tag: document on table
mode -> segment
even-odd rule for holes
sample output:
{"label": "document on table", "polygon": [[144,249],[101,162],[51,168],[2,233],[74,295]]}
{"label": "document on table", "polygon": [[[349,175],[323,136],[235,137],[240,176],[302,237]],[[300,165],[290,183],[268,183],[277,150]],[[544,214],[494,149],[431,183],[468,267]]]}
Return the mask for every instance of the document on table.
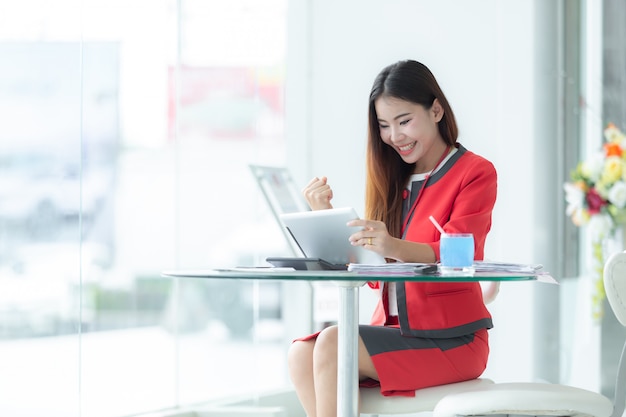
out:
{"label": "document on table", "polygon": [[248,267],[246,266],[241,266],[237,267],[221,268],[215,269],[215,271],[220,272],[258,272],[262,273],[267,272],[288,272],[295,271],[295,269],[291,267],[277,267],[255,266]]}
{"label": "document on table", "polygon": [[[542,264],[526,264],[505,262],[489,261],[474,261],[474,269],[476,274],[485,273],[530,274],[536,276],[538,282],[557,284],[559,283],[548,272],[543,270]],[[420,268],[425,266],[438,265],[429,263],[414,263],[392,262],[394,263],[376,264],[364,264],[352,263],[348,265],[348,271],[366,274],[392,274],[413,275],[422,274],[425,272],[419,272]],[[426,274],[433,273],[437,274],[434,272],[426,272]]]}
{"label": "document on table", "polygon": [[[542,265],[519,264],[513,263],[486,261],[474,261],[474,268],[476,272],[497,272],[520,273],[534,274],[542,270]],[[413,272],[418,267],[438,264],[424,263],[415,263],[393,262],[382,264],[367,264],[351,263],[348,267],[348,271],[363,272],[378,272],[382,273],[391,272]]]}
{"label": "document on table", "polygon": [[540,264],[527,264],[513,263],[489,261],[474,261],[474,268],[476,272],[500,272],[521,273],[525,273],[534,274],[540,272],[544,267]]}
{"label": "document on table", "polygon": [[537,281],[554,284],[558,284],[558,282],[555,278],[551,276],[549,272],[543,270],[543,266],[540,264],[525,264],[489,261],[475,261],[474,268],[476,273],[485,272],[490,272],[497,273],[501,272],[508,273],[514,273],[531,274],[536,276]]}
{"label": "document on table", "polygon": [[430,265],[435,265],[437,264],[419,263],[414,263],[392,262],[393,263],[375,264],[368,264],[352,263],[348,265],[348,271],[367,273],[394,273],[415,274],[417,268]]}

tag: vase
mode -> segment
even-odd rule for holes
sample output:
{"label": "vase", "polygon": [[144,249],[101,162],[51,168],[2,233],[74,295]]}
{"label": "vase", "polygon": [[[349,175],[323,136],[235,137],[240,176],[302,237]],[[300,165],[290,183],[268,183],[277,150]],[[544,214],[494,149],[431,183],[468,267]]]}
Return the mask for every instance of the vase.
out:
{"label": "vase", "polygon": [[591,286],[587,288],[589,292],[592,302],[592,315],[596,321],[600,321],[605,314],[606,306],[605,299],[606,297],[604,288],[603,277],[604,266],[609,257],[615,253],[624,251],[626,248],[626,227],[621,226],[617,226],[611,233],[598,242],[593,240],[589,244],[591,251],[588,262],[589,268],[588,272]]}
{"label": "vase", "polygon": [[603,256],[604,262],[613,254],[619,252],[624,251],[626,242],[626,227],[622,226],[617,226],[611,234],[603,240]]}
{"label": "vase", "polygon": [[[599,325],[600,339],[600,382],[599,391],[606,396],[610,398],[614,397],[614,388],[617,375],[617,370],[615,366],[615,362],[620,355],[626,336],[626,332],[613,313],[604,293],[604,286],[602,286],[603,294],[602,305],[603,313],[601,317]],[[617,226],[612,235],[607,238],[603,247],[604,263],[608,260],[610,256],[626,249],[626,227],[622,226]]]}
{"label": "vase", "polygon": [[[626,227],[620,226],[615,229],[613,233],[602,240],[601,244],[594,247],[596,253],[594,262],[588,272],[577,279],[574,290],[568,293],[567,284],[561,290],[566,292],[562,302],[566,304],[564,311],[566,315],[564,319],[567,324],[562,331],[570,335],[566,337],[564,349],[566,353],[565,364],[565,381],[572,385],[602,393],[611,399],[614,394],[613,389],[617,372],[615,364],[619,357],[626,335],[624,327],[617,321],[606,299],[603,280],[604,264],[612,254],[623,251],[626,247]],[[573,317],[568,320],[570,313]]]}
{"label": "vase", "polygon": [[561,301],[564,305],[563,327],[565,360],[565,382],[578,387],[602,393],[610,398],[615,394],[611,391],[614,386],[616,375],[615,362],[619,356],[626,335],[624,329],[614,316],[606,299],[603,282],[603,269],[606,261],[612,254],[626,250],[626,227],[620,226],[600,242],[588,242],[587,247],[593,250],[588,252],[587,268],[574,283],[564,281],[561,289],[563,296]]}
{"label": "vase", "polygon": [[595,310],[594,316],[600,320],[603,316],[607,306],[605,300],[606,297],[604,288],[603,277],[604,265],[611,255],[626,250],[626,227],[622,226],[617,226],[609,235],[602,240],[600,253],[594,267],[595,285],[595,292],[593,300]]}

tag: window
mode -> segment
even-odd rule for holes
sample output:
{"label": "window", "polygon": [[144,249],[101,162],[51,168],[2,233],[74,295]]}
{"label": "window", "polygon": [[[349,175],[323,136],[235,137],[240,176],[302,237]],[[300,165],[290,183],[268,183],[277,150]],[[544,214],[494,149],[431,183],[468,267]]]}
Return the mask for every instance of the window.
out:
{"label": "window", "polygon": [[88,416],[127,415],[282,387],[287,384],[281,303],[282,287],[269,283],[170,280],[159,275],[163,269],[259,264],[266,256],[287,253],[288,247],[247,165],[251,164],[282,165],[284,161],[283,124],[283,91],[286,12],[285,0],[241,0],[224,2],[193,0],[175,2],[68,0],[51,3],[29,0],[0,6],[0,107],[4,116],[0,131],[0,393],[0,414]]}

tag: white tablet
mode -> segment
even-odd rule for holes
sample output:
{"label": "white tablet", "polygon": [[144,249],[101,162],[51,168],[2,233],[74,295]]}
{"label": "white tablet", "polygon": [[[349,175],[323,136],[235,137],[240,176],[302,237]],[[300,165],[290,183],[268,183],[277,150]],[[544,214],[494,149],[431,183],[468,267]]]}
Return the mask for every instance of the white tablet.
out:
{"label": "white tablet", "polygon": [[361,246],[352,246],[349,240],[350,235],[358,231],[358,227],[348,227],[346,223],[359,217],[354,209],[349,208],[340,208],[281,214],[280,219],[283,225],[294,240],[305,258],[318,258],[334,265],[347,265],[351,263],[359,263],[378,264],[385,263],[384,258],[375,252],[366,249]]}

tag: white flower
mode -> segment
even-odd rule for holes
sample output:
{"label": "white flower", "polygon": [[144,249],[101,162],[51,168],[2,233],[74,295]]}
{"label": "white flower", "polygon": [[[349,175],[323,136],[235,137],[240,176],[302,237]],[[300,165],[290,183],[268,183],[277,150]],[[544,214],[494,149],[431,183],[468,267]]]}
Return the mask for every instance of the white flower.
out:
{"label": "white flower", "polygon": [[598,182],[604,169],[605,159],[603,154],[600,152],[593,155],[588,159],[583,162],[581,168],[583,175],[588,178],[594,183]]}
{"label": "white flower", "polygon": [[579,210],[583,207],[585,196],[583,190],[571,183],[565,183],[564,186],[565,194],[565,198],[567,203],[566,214],[569,216],[573,214],[574,212]]}
{"label": "white flower", "polygon": [[[626,141],[626,135],[619,130],[614,124],[610,124],[604,131],[604,136],[608,142],[614,142],[622,144]],[[624,149],[624,147],[621,148]]]}
{"label": "white flower", "polygon": [[575,208],[570,215],[570,216],[574,225],[579,226],[580,226],[584,225],[588,223],[590,217],[588,213],[589,212],[582,208]]}
{"label": "white flower", "polygon": [[618,181],[608,190],[608,199],[610,203],[614,205],[620,209],[624,208],[626,205],[626,184],[622,181]]}
{"label": "white flower", "polygon": [[608,236],[611,232],[613,226],[613,222],[610,216],[601,212],[600,214],[591,217],[588,223],[588,228],[591,238],[595,241],[599,241]]}

